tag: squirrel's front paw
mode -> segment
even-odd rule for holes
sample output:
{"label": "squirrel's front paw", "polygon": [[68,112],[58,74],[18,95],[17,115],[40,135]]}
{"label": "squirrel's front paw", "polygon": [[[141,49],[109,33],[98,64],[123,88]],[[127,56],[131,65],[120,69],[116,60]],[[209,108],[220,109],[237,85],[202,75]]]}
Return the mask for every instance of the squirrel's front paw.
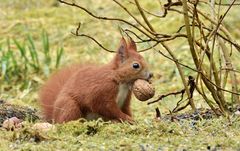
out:
{"label": "squirrel's front paw", "polygon": [[127,115],[125,120],[121,120],[124,122],[126,122],[130,124],[134,124],[135,122],[132,117],[131,117]]}

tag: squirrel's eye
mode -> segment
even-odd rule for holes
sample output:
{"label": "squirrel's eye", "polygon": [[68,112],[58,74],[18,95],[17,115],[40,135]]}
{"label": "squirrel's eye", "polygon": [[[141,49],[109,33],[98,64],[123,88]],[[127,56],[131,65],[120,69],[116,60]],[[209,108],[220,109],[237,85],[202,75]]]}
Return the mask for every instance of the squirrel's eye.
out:
{"label": "squirrel's eye", "polygon": [[140,65],[137,63],[133,63],[132,66],[135,70],[136,69],[140,68]]}

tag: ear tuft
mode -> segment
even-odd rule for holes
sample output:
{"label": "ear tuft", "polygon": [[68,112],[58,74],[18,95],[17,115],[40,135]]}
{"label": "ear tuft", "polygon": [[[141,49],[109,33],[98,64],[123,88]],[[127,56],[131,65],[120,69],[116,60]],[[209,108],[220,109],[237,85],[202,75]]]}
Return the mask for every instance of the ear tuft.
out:
{"label": "ear tuft", "polygon": [[127,56],[127,45],[126,41],[122,36],[120,43],[120,45],[118,49],[118,54],[120,58],[121,62],[125,62],[123,61],[126,60]]}
{"label": "ear tuft", "polygon": [[135,43],[131,37],[129,37],[129,42],[128,49],[131,50],[137,51],[137,48]]}

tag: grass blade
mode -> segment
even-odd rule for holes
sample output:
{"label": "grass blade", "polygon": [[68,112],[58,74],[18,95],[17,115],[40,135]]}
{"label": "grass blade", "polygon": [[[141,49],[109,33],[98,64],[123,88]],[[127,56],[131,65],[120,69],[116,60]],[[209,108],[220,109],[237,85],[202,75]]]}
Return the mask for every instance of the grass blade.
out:
{"label": "grass blade", "polygon": [[15,39],[13,39],[14,42],[20,52],[21,56],[23,57],[26,62],[26,65],[29,61],[28,58],[26,56],[26,50],[24,46],[25,45],[21,46],[21,44]]}
{"label": "grass blade", "polygon": [[64,47],[59,48],[57,51],[57,53],[56,58],[57,56],[56,61],[55,67],[58,68],[63,54],[64,49],[63,48]]}
{"label": "grass blade", "polygon": [[11,63],[13,64],[13,73],[19,75],[19,67],[17,63],[17,61],[14,54],[13,53],[12,48],[11,50],[10,40],[8,37],[7,42],[7,46],[8,50],[7,50],[9,54],[11,59]]}
{"label": "grass blade", "polygon": [[35,70],[38,72],[40,68],[39,64],[39,60],[37,51],[36,50],[35,45],[31,36],[29,34],[27,37],[29,45],[28,46],[29,51],[33,62],[32,64],[33,64]]}

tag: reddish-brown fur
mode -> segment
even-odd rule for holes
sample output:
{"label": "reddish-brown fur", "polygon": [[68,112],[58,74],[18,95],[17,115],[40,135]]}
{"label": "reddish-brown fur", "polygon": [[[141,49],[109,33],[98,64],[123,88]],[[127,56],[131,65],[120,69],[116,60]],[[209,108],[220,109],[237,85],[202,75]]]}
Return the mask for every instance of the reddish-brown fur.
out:
{"label": "reddish-brown fur", "polygon": [[[131,89],[133,82],[137,79],[150,79],[152,74],[148,70],[147,66],[143,58],[136,50],[136,45],[131,39],[128,45],[122,37],[118,51],[113,60],[108,64],[99,67],[95,66],[82,66],[78,65],[71,67],[65,68],[54,74],[46,83],[40,91],[40,102],[45,118],[49,121],[53,120],[55,122],[60,123],[81,118],[94,119],[100,117],[106,120],[123,121],[133,122],[132,121],[130,105],[131,95],[132,94]],[[139,68],[133,68],[133,63],[141,65]]]}

